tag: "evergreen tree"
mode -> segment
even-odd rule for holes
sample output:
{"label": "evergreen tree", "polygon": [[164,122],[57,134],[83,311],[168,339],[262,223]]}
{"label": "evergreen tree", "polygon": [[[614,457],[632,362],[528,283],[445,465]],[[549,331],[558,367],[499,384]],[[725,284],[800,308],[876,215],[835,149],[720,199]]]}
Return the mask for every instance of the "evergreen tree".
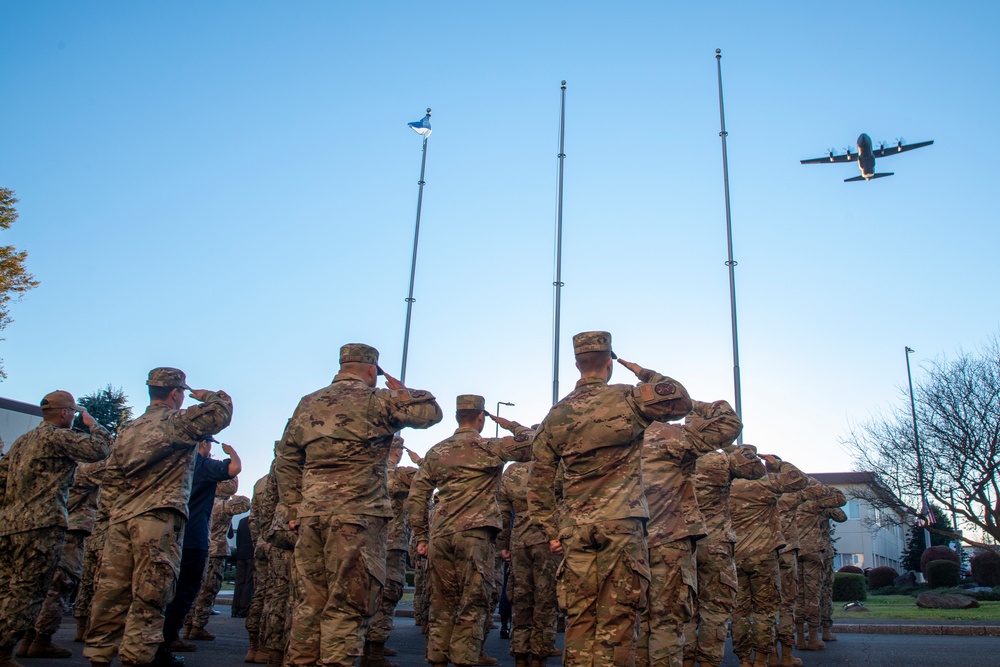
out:
{"label": "evergreen tree", "polygon": [[[127,404],[128,400],[122,389],[109,384],[104,388],[84,396],[78,400],[78,404],[85,408],[98,423],[113,433],[117,433],[119,429],[132,419],[132,408]],[[82,420],[78,414],[72,427],[83,430]]]}
{"label": "evergreen tree", "polygon": [[[920,571],[920,559],[923,553],[928,547],[926,543],[926,531],[920,525],[910,525],[910,538],[901,563],[906,570]],[[932,502],[930,506],[936,520],[935,527],[939,529],[949,531],[953,530],[952,523],[945,509]],[[931,546],[949,546],[951,541],[947,536],[935,534],[930,532]]]}

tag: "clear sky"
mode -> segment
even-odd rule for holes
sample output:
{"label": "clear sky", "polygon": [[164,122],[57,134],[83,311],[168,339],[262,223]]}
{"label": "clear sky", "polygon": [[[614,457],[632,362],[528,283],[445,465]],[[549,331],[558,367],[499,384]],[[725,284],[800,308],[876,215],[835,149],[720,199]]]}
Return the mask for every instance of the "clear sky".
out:
{"label": "clear sky", "polygon": [[[733,399],[732,356],[715,50],[722,48],[738,301],[745,440],[814,472],[850,469],[840,441],[854,425],[898,399],[906,381],[904,345],[915,348],[915,380],[922,360],[975,347],[997,331],[995,155],[1000,145],[996,3],[661,3],[44,2],[4,2],[1,23],[0,183],[18,195],[20,219],[0,240],[29,251],[28,266],[42,285],[15,305],[0,351],[8,375],[0,395],[33,403],[55,387],[85,395],[109,383],[124,388],[139,414],[146,406],[145,373],[159,364],[184,368],[193,387],[224,388],[235,397],[234,424],[223,434],[245,457],[244,489],[267,469],[272,447],[299,398],[332,380],[341,343],[362,341],[379,347],[385,368],[399,374],[420,160],[420,138],[405,126],[433,107],[407,383],[436,393],[447,417],[434,429],[403,434],[421,452],[452,432],[455,394],[480,393],[504,415],[529,424],[542,419],[551,401],[553,269],[560,80],[567,80],[561,395],[574,387],[571,334],[588,329],[610,329],[619,355],[676,377],[700,400]],[[844,184],[857,165],[800,166],[799,161],[852,145],[861,131],[878,140],[935,141],[935,145],[878,162],[895,177]],[[634,380],[620,367],[615,380]]]}

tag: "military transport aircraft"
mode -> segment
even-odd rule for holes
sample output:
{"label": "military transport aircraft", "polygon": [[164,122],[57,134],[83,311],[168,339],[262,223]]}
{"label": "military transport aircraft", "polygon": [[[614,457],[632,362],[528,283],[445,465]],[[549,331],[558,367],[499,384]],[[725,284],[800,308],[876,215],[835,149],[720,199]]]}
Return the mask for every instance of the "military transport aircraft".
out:
{"label": "military transport aircraft", "polygon": [[894,172],[875,173],[875,159],[886,157],[933,144],[932,140],[906,145],[902,139],[897,140],[895,146],[886,146],[884,142],[880,142],[878,149],[873,149],[871,139],[866,133],[862,133],[857,140],[857,152],[852,154],[850,146],[846,150],[846,154],[837,155],[831,148],[826,157],[802,160],[800,164],[817,164],[850,162],[857,161],[861,170],[861,175],[850,178],[844,179],[845,182],[851,182],[891,176]]}

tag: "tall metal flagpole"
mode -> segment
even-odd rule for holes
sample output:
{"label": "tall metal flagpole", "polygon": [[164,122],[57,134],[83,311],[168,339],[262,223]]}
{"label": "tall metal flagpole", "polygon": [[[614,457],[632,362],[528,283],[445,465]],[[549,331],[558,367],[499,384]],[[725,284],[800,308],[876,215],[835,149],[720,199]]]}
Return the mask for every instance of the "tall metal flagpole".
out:
{"label": "tall metal flagpole", "polygon": [[[405,384],[409,337],[413,304],[416,300],[413,296],[420,224],[422,203],[422,196],[425,183],[424,179],[427,153],[428,135],[424,134],[423,139],[421,167],[418,192],[414,238],[412,255],[408,297],[406,298],[407,306],[402,357],[402,364],[400,376],[400,382]],[[432,109],[428,108],[426,114],[425,121],[429,124]]]}
{"label": "tall metal flagpole", "polygon": [[555,292],[553,342],[553,389],[552,404],[558,403],[559,398],[559,352],[561,301],[561,290],[564,285],[561,279],[562,214],[563,208],[563,178],[565,153],[564,146],[566,81],[564,79],[561,83],[561,105],[559,135],[557,205],[555,279],[553,283]]}
{"label": "tall metal flagpole", "polygon": [[[921,514],[926,513],[931,514],[932,510],[927,502],[925,483],[921,452],[918,435],[918,431],[910,363],[910,354],[915,351],[907,346],[904,346],[906,359],[909,393],[911,405],[911,410],[918,477],[922,506],[920,510]],[[926,526],[927,517],[922,517],[924,522],[925,544],[928,549],[931,545],[930,533]]]}
{"label": "tall metal flagpole", "polygon": [[[727,144],[727,133],[725,126],[721,64],[721,49],[716,49],[716,54],[718,77],[720,115],[720,133],[722,148],[727,236],[728,248],[728,258],[726,265],[729,271],[733,349],[735,410],[742,420],[741,382],[740,378],[735,281],[735,268],[737,263],[733,258],[733,248],[728,171]],[[737,439],[737,443],[742,445],[743,441],[742,431]]]}

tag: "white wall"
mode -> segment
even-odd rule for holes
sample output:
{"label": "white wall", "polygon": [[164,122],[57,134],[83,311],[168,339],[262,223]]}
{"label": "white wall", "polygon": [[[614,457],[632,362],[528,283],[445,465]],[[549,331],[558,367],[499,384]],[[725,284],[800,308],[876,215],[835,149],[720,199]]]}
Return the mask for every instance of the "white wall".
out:
{"label": "white wall", "polygon": [[[0,437],[3,443],[3,452],[5,453],[17,438],[34,428],[42,421],[40,414],[36,415],[7,407],[0,406]],[[29,408],[34,406],[25,406]]]}

